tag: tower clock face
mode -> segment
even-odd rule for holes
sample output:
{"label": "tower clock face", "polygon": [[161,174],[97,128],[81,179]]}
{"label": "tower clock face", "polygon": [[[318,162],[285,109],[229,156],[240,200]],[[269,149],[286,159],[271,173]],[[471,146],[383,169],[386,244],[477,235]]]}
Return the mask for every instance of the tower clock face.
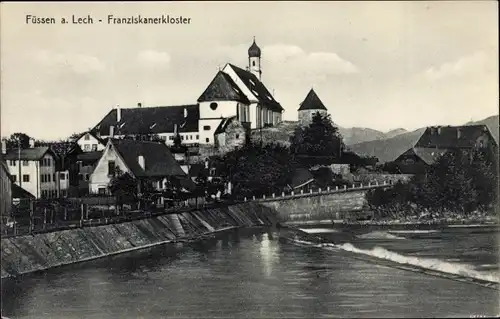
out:
{"label": "tower clock face", "polygon": [[218,106],[218,104],[214,102],[210,104],[210,108],[213,110],[216,110]]}

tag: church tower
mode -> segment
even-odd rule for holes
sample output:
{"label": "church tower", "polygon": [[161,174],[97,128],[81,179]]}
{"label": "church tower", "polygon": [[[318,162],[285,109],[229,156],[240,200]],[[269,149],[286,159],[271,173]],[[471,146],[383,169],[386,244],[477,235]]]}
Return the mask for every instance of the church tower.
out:
{"label": "church tower", "polygon": [[255,41],[255,36],[254,39],[253,43],[248,50],[249,61],[248,70],[252,73],[260,80],[261,80],[261,73],[262,75],[261,66],[261,50],[257,45]]}

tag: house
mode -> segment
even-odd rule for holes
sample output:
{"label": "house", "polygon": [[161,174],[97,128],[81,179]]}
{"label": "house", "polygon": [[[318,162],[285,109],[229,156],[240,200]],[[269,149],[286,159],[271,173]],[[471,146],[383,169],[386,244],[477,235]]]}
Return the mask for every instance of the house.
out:
{"label": "house", "polygon": [[[6,163],[3,158],[3,151],[1,156],[0,154],[0,216],[2,217],[6,216],[10,216],[12,209],[12,187],[13,181],[11,177],[9,169]],[[2,149],[5,149],[5,141],[2,141]]]}
{"label": "house", "polygon": [[108,186],[113,176],[115,175],[118,167],[124,173],[128,173],[142,182],[152,182],[154,187],[158,190],[164,190],[167,182],[187,178],[185,173],[177,162],[167,146],[163,143],[148,141],[141,141],[126,139],[110,139],[103,152],[103,153],[90,177],[89,184],[89,189],[90,193],[95,193],[104,194],[108,193]]}
{"label": "house", "polygon": [[[253,129],[277,124],[281,121],[283,109],[273,96],[261,81],[261,50],[254,41],[248,52],[248,58],[249,64],[245,70],[229,63],[219,71],[199,97],[196,103],[185,105],[145,107],[140,103],[134,108],[122,108],[118,106],[107,114],[91,131],[95,139],[134,137],[140,136],[148,138],[159,137],[168,145],[174,145],[174,137],[178,132],[184,145],[215,145],[216,135],[220,134],[220,127],[225,127],[231,130],[233,126],[220,125],[228,119],[232,117],[231,124],[235,120],[240,123],[243,127]],[[235,137],[237,135],[230,132],[227,134]]]}
{"label": "house", "polygon": [[313,89],[311,89],[304,100],[300,105],[298,110],[298,114],[299,124],[305,126],[309,125],[311,123],[313,118],[316,113],[319,113],[324,116],[328,115],[328,111],[316,93]]}
{"label": "house", "polygon": [[76,138],[74,142],[78,145],[83,152],[90,152],[101,151],[105,148],[106,142],[106,140],[102,139],[95,134],[94,132],[90,131],[82,133],[79,137]]}
{"label": "house", "polygon": [[425,167],[433,164],[439,157],[452,150],[457,151],[468,152],[479,149],[485,149],[496,150],[498,146],[496,141],[486,125],[472,125],[468,126],[447,126],[427,127],[423,134],[413,147],[401,154],[394,162],[401,173],[415,174],[422,171]]}
{"label": "house", "polygon": [[226,152],[232,151],[236,148],[244,145],[249,137],[250,131],[249,122],[238,122],[236,115],[222,120],[217,128],[214,133],[214,137],[215,147]]}
{"label": "house", "polygon": [[30,142],[30,148],[5,150],[4,158],[8,165],[9,171],[15,183],[33,195],[37,198],[54,198],[64,195],[64,189],[60,186],[65,184],[60,182],[68,178],[66,171],[59,172],[57,166],[58,157],[49,146],[43,146],[35,147],[33,138]]}
{"label": "house", "polygon": [[102,149],[101,151],[85,152],[78,154],[76,159],[78,171],[77,176],[77,186],[79,196],[85,195],[89,193],[89,183],[90,177],[94,170],[103,153]]}
{"label": "house", "polygon": [[[70,189],[74,189],[74,193],[78,187],[79,179],[78,181],[79,168],[77,159],[78,155],[83,153],[83,151],[78,143],[74,142],[68,142],[65,141],[61,142],[50,143],[49,145],[52,151],[57,155],[56,162],[56,169],[59,173],[59,177],[60,181],[59,186],[59,190],[60,196],[69,196]],[[77,194],[70,194],[75,195]]]}

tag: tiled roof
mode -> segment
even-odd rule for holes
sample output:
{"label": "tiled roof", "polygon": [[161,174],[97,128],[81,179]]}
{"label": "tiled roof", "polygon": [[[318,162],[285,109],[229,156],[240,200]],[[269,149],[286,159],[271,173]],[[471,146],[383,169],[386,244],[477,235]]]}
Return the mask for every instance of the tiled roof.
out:
{"label": "tiled roof", "polygon": [[298,188],[302,186],[304,186],[314,181],[314,177],[313,175],[308,169],[304,168],[299,168],[294,171],[290,187],[293,189]]}
{"label": "tiled roof", "polygon": [[306,110],[315,110],[319,109],[323,110],[327,110],[327,109],[317,95],[313,89],[311,89],[302,103],[300,104],[299,111]]}
{"label": "tiled roof", "polygon": [[236,120],[236,116],[232,116],[234,117],[225,118],[222,120],[217,128],[214,133],[216,135],[225,132],[229,124]]}
{"label": "tiled roof", "polygon": [[99,160],[102,156],[103,151],[93,151],[91,152],[84,152],[77,155],[77,160],[82,161],[95,161]]}
{"label": "tiled roof", "polygon": [[[186,175],[171,153],[168,147],[163,143],[144,141],[138,141],[125,139],[121,140],[115,140],[117,139],[109,141],[111,143],[122,157],[128,167],[136,177],[154,177],[177,176],[184,176]],[[138,159],[142,155],[145,161],[145,170],[139,164]]]}
{"label": "tiled roof", "polygon": [[247,98],[241,91],[231,78],[230,76],[220,70],[206,89],[198,99],[198,102],[215,101],[238,101],[249,105],[249,102]]}
{"label": "tiled roof", "polygon": [[93,137],[97,140],[103,145],[106,145],[107,141],[106,139],[103,139],[97,136],[94,132],[90,131],[89,131],[81,133],[74,141],[76,141],[75,142],[79,140],[84,136],[87,134],[91,135]]}
{"label": "tiled roof", "polygon": [[116,135],[148,134],[169,133],[173,133],[176,123],[179,132],[198,132],[199,108],[198,104],[192,105],[166,106],[133,108],[120,108],[121,120],[117,124],[117,109],[110,111],[92,131],[97,132],[102,136],[109,136],[110,126],[115,126],[114,131]]}
{"label": "tiled roof", "polygon": [[423,160],[426,164],[431,165],[441,156],[445,154],[448,150],[448,149],[425,148],[419,147],[415,147],[408,150],[399,156],[397,160],[401,157],[410,156],[416,156]]}
{"label": "tiled roof", "polygon": [[[50,152],[54,155],[55,155],[50,149],[48,146],[39,146],[41,147],[37,147],[21,149],[20,158],[22,160],[34,161],[39,160],[48,152]],[[16,149],[12,149],[7,152],[4,157],[7,160],[18,160],[19,157],[19,153],[17,147]]]}
{"label": "tiled roof", "polygon": [[473,148],[478,138],[484,134],[487,134],[493,142],[494,140],[489,130],[486,125],[473,125],[469,126],[452,126],[428,127],[417,142],[415,147],[434,148],[444,149],[451,148]]}
{"label": "tiled roof", "polygon": [[35,197],[35,196],[23,188],[18,185],[14,183],[12,183],[12,198],[30,198],[34,199]]}
{"label": "tiled roof", "polygon": [[253,73],[249,72],[231,64],[228,65],[232,68],[248,89],[250,89],[254,95],[258,98],[260,104],[261,104],[273,111],[279,112],[283,111],[283,107],[274,98],[264,85]]}

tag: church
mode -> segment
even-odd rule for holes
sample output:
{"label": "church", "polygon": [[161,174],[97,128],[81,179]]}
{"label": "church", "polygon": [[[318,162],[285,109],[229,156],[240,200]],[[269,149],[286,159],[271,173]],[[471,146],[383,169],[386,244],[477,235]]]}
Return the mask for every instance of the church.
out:
{"label": "church", "polygon": [[135,108],[122,108],[118,106],[109,112],[90,132],[102,140],[108,138],[122,138],[128,136],[158,136],[165,141],[168,146],[173,144],[175,135],[179,134],[184,145],[213,145],[217,147],[223,147],[229,144],[236,146],[244,143],[247,135],[252,130],[276,125],[282,121],[283,108],[262,82],[261,50],[254,40],[248,51],[248,66],[244,69],[228,63],[219,71],[198,98],[196,103],[188,105],[144,107],[139,103]]}

